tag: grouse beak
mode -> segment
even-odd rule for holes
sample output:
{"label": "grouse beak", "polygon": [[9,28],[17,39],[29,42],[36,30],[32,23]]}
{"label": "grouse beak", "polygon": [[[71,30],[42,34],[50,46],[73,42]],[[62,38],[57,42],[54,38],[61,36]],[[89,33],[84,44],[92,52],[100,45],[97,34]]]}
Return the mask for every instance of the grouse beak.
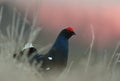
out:
{"label": "grouse beak", "polygon": [[73,35],[76,35],[75,31],[74,33],[73,31]]}

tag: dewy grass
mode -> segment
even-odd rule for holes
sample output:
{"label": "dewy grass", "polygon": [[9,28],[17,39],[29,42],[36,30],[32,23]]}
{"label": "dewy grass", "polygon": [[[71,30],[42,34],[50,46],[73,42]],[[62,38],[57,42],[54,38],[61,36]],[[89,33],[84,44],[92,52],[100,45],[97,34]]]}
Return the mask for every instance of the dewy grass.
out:
{"label": "dewy grass", "polygon": [[90,60],[91,60],[92,50],[94,43],[95,36],[94,33],[94,29],[92,25],[91,26],[92,36],[92,40],[90,46],[90,50],[88,55],[88,59],[87,64],[85,70],[85,74],[86,74],[89,68]]}
{"label": "dewy grass", "polygon": [[[24,45],[25,43],[24,34],[25,24],[27,20],[27,13],[24,19],[24,21],[22,27],[20,31],[20,34],[18,33],[19,29],[20,17],[14,18],[17,16],[15,15],[17,12],[15,8],[14,8],[12,24],[11,26],[9,25],[6,29],[6,33],[8,34],[4,35],[0,30],[0,81],[40,81],[40,78],[42,81],[42,77],[41,79],[40,76],[37,78],[35,71],[31,70],[33,69],[29,67],[29,65],[22,63],[24,64],[20,63],[17,63],[13,58],[13,54],[18,51],[21,51],[17,49],[21,49]],[[31,31],[30,36],[29,34],[29,39],[25,41],[31,42],[32,44],[32,42],[35,38],[35,37],[37,34],[41,29],[37,27],[30,27]],[[0,17],[3,17],[2,16],[2,13],[4,8],[2,7],[0,11],[0,15],[1,15]],[[19,41],[18,41],[15,39],[19,39]],[[20,15],[19,13],[18,17]],[[2,19],[2,18],[0,18],[0,19]],[[16,24],[15,22],[16,20]]]}
{"label": "dewy grass", "polygon": [[[46,81],[45,78],[49,76],[43,77],[42,77],[41,73],[39,73],[34,69],[35,68],[30,66],[26,63],[21,63],[14,61],[16,60],[12,58],[12,56],[14,53],[19,51],[24,45],[25,44],[24,33],[23,34],[25,26],[24,23],[26,23],[27,19],[27,14],[25,15],[24,22],[21,29],[20,36],[18,32],[19,28],[19,25],[20,17],[15,18],[16,17],[14,14],[16,13],[16,9],[14,9],[13,18],[13,21],[12,26],[7,27],[6,31],[7,33],[7,35],[4,35],[0,30],[0,81]],[[120,68],[118,69],[112,69],[107,70],[109,64],[106,63],[107,58],[103,58],[99,63],[92,65],[90,64],[93,44],[94,40],[94,37],[93,39],[90,47],[91,51],[89,53],[89,58],[85,59],[80,61],[80,65],[77,61],[78,65],[74,65],[75,61],[72,61],[68,66],[64,72],[58,77],[55,78],[55,81],[119,81],[120,79],[119,77],[120,73]],[[41,29],[33,26],[35,26],[35,24],[36,20],[33,20],[33,25],[29,28],[31,28],[31,32],[27,41],[30,42],[32,42],[37,34]],[[48,46],[41,48],[40,52],[41,51],[42,51],[50,46],[48,44]],[[0,14],[2,18],[2,12],[4,8],[1,8],[0,13]],[[85,71],[85,67],[86,69],[86,75],[84,75]],[[19,39],[19,42],[15,40],[18,39]],[[104,64],[103,62],[104,59]],[[18,15],[20,16],[20,14]],[[36,16],[35,18],[37,18]],[[0,21],[1,19],[0,17]],[[16,24],[15,22],[16,20]],[[93,30],[92,31],[93,33]],[[111,61],[110,62],[111,64]]]}

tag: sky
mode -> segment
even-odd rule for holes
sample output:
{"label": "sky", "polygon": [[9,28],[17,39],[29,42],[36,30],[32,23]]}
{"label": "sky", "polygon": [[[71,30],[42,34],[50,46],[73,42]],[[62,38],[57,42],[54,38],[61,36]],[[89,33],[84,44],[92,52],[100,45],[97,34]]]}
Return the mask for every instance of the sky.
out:
{"label": "sky", "polygon": [[95,41],[98,45],[99,46],[109,45],[110,44],[116,42],[120,39],[120,22],[119,24],[120,18],[120,1],[118,0],[12,0],[8,2],[10,2],[18,7],[21,11],[25,12],[27,7],[29,7],[29,17],[31,18],[38,14],[38,19],[37,24],[41,25],[47,29],[51,32],[55,29],[54,33],[56,33],[63,28],[64,28],[67,26],[72,26],[76,31],[77,35],[77,39],[76,39],[78,42],[82,40],[82,41],[89,42],[91,41],[91,31],[90,26],[92,23],[92,27],[93,25],[96,40]]}

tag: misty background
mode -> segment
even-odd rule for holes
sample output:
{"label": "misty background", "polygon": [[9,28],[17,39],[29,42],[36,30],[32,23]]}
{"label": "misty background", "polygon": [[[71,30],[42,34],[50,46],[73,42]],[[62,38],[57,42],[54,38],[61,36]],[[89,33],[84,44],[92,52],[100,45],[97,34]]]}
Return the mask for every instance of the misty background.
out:
{"label": "misty background", "polygon": [[[8,27],[13,25],[13,21],[14,17],[15,19],[14,25],[18,25],[19,30],[18,33],[18,39],[23,25],[24,23],[25,27],[25,28],[23,32],[23,37],[24,43],[28,43],[29,35],[31,31],[31,27],[33,24],[35,18],[35,20],[34,27],[38,28],[42,28],[33,42],[33,45],[39,50],[43,49],[44,50],[39,52],[42,53],[46,53],[54,42],[57,36],[62,29],[67,27],[68,26],[72,26],[74,29],[77,35],[71,38],[69,42],[69,57],[68,66],[72,66],[72,71],[70,71],[69,76],[65,74],[59,79],[56,81],[61,81],[61,80],[65,81],[67,80],[71,81],[75,80],[77,81],[81,80],[90,81],[120,81],[115,77],[119,77],[119,70],[112,72],[111,71],[107,72],[106,71],[106,66],[109,65],[109,61],[110,61],[113,54],[117,52],[119,52],[119,47],[116,51],[116,47],[119,46],[120,34],[120,22],[119,24],[120,16],[120,10],[119,1],[117,0],[73,0],[40,0],[0,0],[0,8],[3,8],[2,17],[0,25],[0,29],[2,33],[6,36],[7,35],[6,29],[8,29],[12,30],[12,28],[8,28]],[[14,64],[11,59],[6,59],[8,60],[7,62],[3,59],[7,56],[4,54],[7,54],[14,44],[10,43],[7,47],[8,50],[4,49],[1,55],[5,56],[0,63],[1,67],[0,74],[1,75],[0,80],[7,80],[6,75],[8,79],[15,80],[20,80],[26,81],[33,80],[38,81],[42,80],[41,77],[37,76],[34,75],[34,71],[27,67],[28,70],[22,70],[26,68],[22,65],[23,69],[21,69],[16,68],[17,64]],[[91,65],[90,67],[88,62],[89,69],[88,72],[87,72],[84,77],[84,69],[88,68],[86,63],[87,63],[86,57],[88,60],[91,53],[90,63]],[[94,33],[95,39],[94,38],[94,42],[92,38],[93,36],[92,34],[92,30]],[[93,45],[92,48],[90,47],[92,42],[93,41]],[[21,23],[17,24],[18,20]],[[6,40],[1,43],[6,43]],[[15,40],[18,41],[17,37]],[[23,75],[21,76],[19,78],[19,75]],[[30,77],[29,79],[25,77]],[[92,25],[93,30],[91,28]],[[100,62],[100,64],[98,63],[96,62]],[[96,78],[91,78],[94,77]]]}
{"label": "misty background", "polygon": [[73,60],[80,59],[83,55],[83,57],[87,55],[87,52],[89,52],[89,47],[92,40],[91,28],[91,24],[92,24],[94,29],[95,39],[93,49],[93,55],[96,59],[103,58],[104,55],[107,50],[108,54],[109,52],[108,57],[111,57],[115,49],[115,48],[119,41],[120,37],[120,32],[119,34],[120,29],[119,18],[120,18],[119,14],[120,12],[119,8],[120,8],[117,0],[112,1],[104,0],[105,1],[99,0],[80,0],[82,1],[76,0],[75,1],[69,0],[64,0],[66,1],[60,0],[59,1],[55,0],[50,1],[48,0],[28,0],[30,1],[19,0],[3,1],[5,0],[1,1],[1,6],[4,6],[3,15],[1,25],[1,27],[3,34],[6,29],[7,25],[12,24],[12,17],[14,9],[15,7],[17,11],[16,16],[16,20],[19,13],[20,15],[20,22],[19,29],[22,26],[26,12],[27,10],[28,12],[28,17],[27,15],[28,22],[25,23],[25,29],[24,33],[26,40],[28,36],[30,31],[29,27],[31,26],[35,16],[36,18],[36,22],[35,27],[39,27],[43,30],[41,30],[33,43],[38,49],[42,48],[43,46],[47,46],[48,44],[52,44],[55,40],[59,32],[64,28],[68,26],[72,26],[74,28],[77,35],[71,38],[70,41],[70,59],[75,59]]}

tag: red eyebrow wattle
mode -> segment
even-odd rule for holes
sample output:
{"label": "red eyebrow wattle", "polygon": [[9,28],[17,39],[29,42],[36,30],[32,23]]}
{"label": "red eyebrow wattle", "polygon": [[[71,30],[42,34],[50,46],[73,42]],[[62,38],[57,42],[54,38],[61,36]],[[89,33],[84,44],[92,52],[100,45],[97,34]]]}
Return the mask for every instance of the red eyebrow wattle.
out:
{"label": "red eyebrow wattle", "polygon": [[74,32],[73,28],[71,27],[67,27],[66,29],[72,32]]}

